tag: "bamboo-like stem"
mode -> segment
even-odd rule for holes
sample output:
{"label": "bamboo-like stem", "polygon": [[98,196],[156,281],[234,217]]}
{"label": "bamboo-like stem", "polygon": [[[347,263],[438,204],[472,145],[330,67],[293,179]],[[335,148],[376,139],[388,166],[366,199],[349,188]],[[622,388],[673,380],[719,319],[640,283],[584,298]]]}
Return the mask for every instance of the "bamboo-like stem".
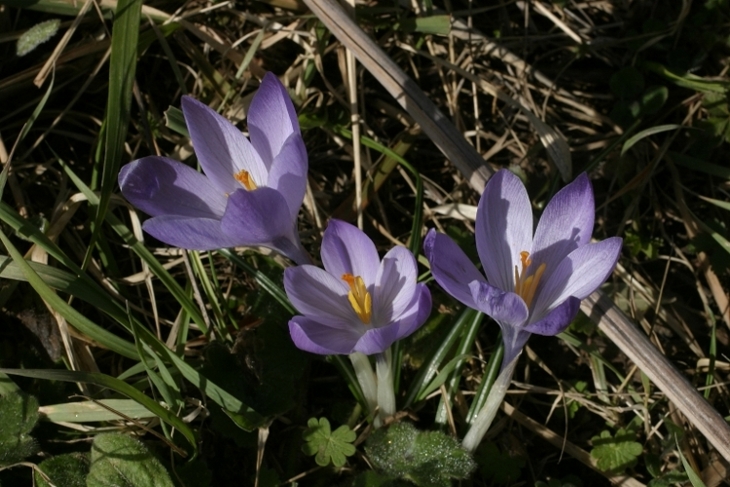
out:
{"label": "bamboo-like stem", "polygon": [[[312,11],[340,41],[345,47],[351,50],[362,64],[406,110],[468,181],[476,191],[481,192],[492,171],[485,166],[481,157],[454,126],[435,106],[418,87],[343,10],[334,0],[303,0]],[[721,416],[674,367],[669,360],[657,351],[645,335],[637,330],[635,324],[628,318],[601,292],[596,292],[582,302],[581,308],[599,327],[666,395],[698,429],[726,460],[730,462],[730,427]]]}
{"label": "bamboo-like stem", "polygon": [[[355,352],[349,355],[354,371],[362,390],[368,409],[368,414],[372,414],[377,410],[378,404],[378,390],[376,377],[369,360],[368,356],[358,352]],[[375,417],[375,427],[379,426],[379,418]]]}

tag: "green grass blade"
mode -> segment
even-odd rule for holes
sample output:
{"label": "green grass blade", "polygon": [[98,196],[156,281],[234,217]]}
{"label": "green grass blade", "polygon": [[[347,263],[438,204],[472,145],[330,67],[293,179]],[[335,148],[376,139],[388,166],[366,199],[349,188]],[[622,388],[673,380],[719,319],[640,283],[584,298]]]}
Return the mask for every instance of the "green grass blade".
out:
{"label": "green grass blade", "polygon": [[0,239],[14,262],[37,293],[71,324],[81,332],[102,345],[119,354],[139,361],[139,357],[133,344],[123,339],[101,327],[82,315],[57,295],[32,268],[10,241],[4,232],[0,231]]}
{"label": "green grass blade", "polygon": [[84,261],[87,262],[98,238],[109,206],[112,192],[116,185],[130,119],[133,86],[137,61],[137,47],[139,35],[142,0],[118,0],[114,23],[112,31],[108,98],[104,124],[105,128],[105,149],[102,172],[101,195],[91,241]]}
{"label": "green grass blade", "polygon": [[113,390],[139,403],[156,416],[181,432],[191,446],[194,454],[197,454],[197,439],[192,429],[176,415],[149,397],[125,382],[105,374],[74,371],[39,369],[28,369],[24,370],[14,369],[0,369],[2,373],[40,379],[92,384]]}

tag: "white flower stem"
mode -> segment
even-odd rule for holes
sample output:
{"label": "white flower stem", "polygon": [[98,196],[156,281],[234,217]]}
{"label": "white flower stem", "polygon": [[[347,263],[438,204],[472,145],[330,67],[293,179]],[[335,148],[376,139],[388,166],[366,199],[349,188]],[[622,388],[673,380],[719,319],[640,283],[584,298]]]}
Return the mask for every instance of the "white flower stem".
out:
{"label": "white flower stem", "polygon": [[393,381],[391,352],[390,348],[376,356],[377,393],[377,397],[379,409],[379,417],[382,419],[394,415],[396,411],[396,407]]}
{"label": "white flower stem", "polygon": [[[368,409],[368,414],[372,414],[376,409],[378,405],[378,390],[376,378],[369,360],[368,356],[358,352],[349,355],[355,373],[362,390]],[[376,426],[380,425],[378,420]]]}
{"label": "white flower stem", "polygon": [[485,404],[476,416],[462,442],[463,448],[470,452],[474,452],[482,440],[489,428],[500,406],[503,401],[510,383],[520,354],[518,352],[508,364],[504,364],[490,391]]}

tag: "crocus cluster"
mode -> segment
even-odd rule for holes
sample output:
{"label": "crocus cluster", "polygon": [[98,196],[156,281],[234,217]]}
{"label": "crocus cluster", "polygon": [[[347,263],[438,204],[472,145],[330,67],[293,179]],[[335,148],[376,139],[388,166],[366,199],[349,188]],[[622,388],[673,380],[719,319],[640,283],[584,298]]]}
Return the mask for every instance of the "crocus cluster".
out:
{"label": "crocus cluster", "polygon": [[182,163],[164,157],[148,156],[124,165],[119,175],[120,190],[132,204],[153,217],[144,222],[143,229],[157,239],[170,245],[192,250],[208,250],[240,246],[264,246],[279,252],[299,264],[312,262],[299,240],[296,222],[305,192],[308,161],[296,114],[285,88],[273,74],[267,73],[251,103],[247,117],[250,140],[226,119],[205,105],[187,95],[182,98],[182,109],[197,157],[205,175]]}
{"label": "crocus cluster", "polygon": [[519,178],[509,171],[501,170],[490,179],[479,202],[475,230],[477,248],[483,271],[479,271],[462,250],[447,236],[431,230],[425,240],[424,247],[434,278],[452,296],[466,305],[492,317],[501,326],[505,350],[502,371],[494,387],[501,390],[501,397],[493,391],[491,397],[500,399],[486,402],[493,409],[479,414],[463,444],[472,451],[481,439],[506,391],[517,357],[532,333],[551,336],[562,332],[575,317],[581,300],[593,292],[609,277],[615,266],[622,246],[622,239],[614,237],[595,243],[590,243],[594,222],[594,201],[592,187],[587,176],[582,174],[556,194],[547,205],[533,235],[532,207],[526,190]]}
{"label": "crocus cluster", "polygon": [[[373,242],[357,227],[332,219],[323,235],[321,258],[324,269],[315,266],[301,244],[295,223],[306,189],[307,157],[294,108],[283,86],[273,74],[266,74],[247,114],[250,140],[223,117],[191,97],[182,97],[182,108],[198,160],[205,174],[166,157],[144,157],[123,167],[118,179],[123,193],[130,202],[152,216],[142,228],[164,243],[188,249],[205,250],[241,246],[264,246],[279,252],[299,265],[285,270],[284,283],[288,297],[300,314],[289,321],[290,334],[297,348],[317,354],[348,354],[371,413],[376,411],[375,427],[395,411],[390,345],[416,331],[431,312],[431,297],[426,285],[417,283],[417,263],[411,251],[397,246],[380,258]],[[585,173],[559,191],[547,206],[533,234],[532,207],[524,185],[512,172],[501,170],[488,182],[477,209],[476,240],[482,272],[448,236],[430,230],[423,246],[435,280],[457,300],[492,317],[502,329],[505,351],[502,368],[483,409],[473,422],[462,444],[469,450],[474,450],[487,430],[508,387],[519,354],[531,334],[556,335],[565,329],[576,315],[580,301],[599,287],[611,274],[623,243],[618,237],[591,244],[594,221],[594,202],[591,184]],[[367,356],[375,356],[375,373]]]}

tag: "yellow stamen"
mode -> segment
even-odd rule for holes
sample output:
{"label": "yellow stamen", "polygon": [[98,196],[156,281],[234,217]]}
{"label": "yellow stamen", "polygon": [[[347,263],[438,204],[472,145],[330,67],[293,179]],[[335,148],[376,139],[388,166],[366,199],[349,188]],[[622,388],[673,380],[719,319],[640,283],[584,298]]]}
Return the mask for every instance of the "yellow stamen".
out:
{"label": "yellow stamen", "polygon": [[256,184],[249,172],[245,170],[241,170],[233,176],[238,181],[249,191],[257,189],[257,185]]}
{"label": "yellow stamen", "polygon": [[515,266],[515,288],[514,292],[522,297],[524,301],[529,308],[535,295],[538,286],[546,268],[546,264],[542,263],[538,268],[535,273],[531,275],[527,275],[528,269],[533,262],[529,257],[529,252],[525,251],[520,251],[520,257],[522,268],[520,273],[518,266]]}
{"label": "yellow stamen", "polygon": [[369,324],[371,319],[372,307],[372,302],[370,293],[368,292],[363,280],[360,276],[354,276],[351,274],[347,273],[342,275],[341,279],[348,283],[350,289],[348,296],[348,300],[356,314],[364,324]]}

